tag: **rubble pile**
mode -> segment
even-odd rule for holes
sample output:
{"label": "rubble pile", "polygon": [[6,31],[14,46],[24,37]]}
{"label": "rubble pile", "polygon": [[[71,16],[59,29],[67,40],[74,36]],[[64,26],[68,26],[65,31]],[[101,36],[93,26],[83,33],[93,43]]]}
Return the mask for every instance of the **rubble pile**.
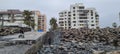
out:
{"label": "rubble pile", "polygon": [[[59,38],[57,38],[58,43],[56,43],[52,42],[54,43],[50,45],[43,45],[43,48],[39,49],[41,50],[37,52],[40,54],[94,54],[94,52],[99,51],[103,52],[102,53],[116,50],[120,50],[120,35],[119,37],[120,32],[120,28],[111,28],[107,27],[109,28],[105,28],[99,29],[101,28],[94,29],[90,29],[86,28],[76,29],[62,30],[60,34],[61,35],[55,35]],[[56,40],[54,41],[56,42]]]}
{"label": "rubble pile", "polygon": [[[63,34],[62,37],[61,41],[67,42],[68,41],[72,42],[70,41],[74,40],[76,40],[74,41],[85,43],[83,42],[87,43],[89,42],[98,43],[104,43],[106,45],[114,45],[113,42],[114,44],[114,40],[115,40],[119,41],[120,37],[120,28],[112,29],[114,28],[106,28],[98,29],[100,28],[96,29],[92,29],[82,28],[81,29],[77,29],[63,30],[62,33]],[[120,46],[119,43],[118,45]]]}
{"label": "rubble pile", "polygon": [[[21,32],[20,31],[20,27],[2,27],[4,28],[0,28],[0,36],[12,35],[13,34]],[[31,29],[27,28],[22,29],[26,32],[27,31],[31,31],[29,30]]]}

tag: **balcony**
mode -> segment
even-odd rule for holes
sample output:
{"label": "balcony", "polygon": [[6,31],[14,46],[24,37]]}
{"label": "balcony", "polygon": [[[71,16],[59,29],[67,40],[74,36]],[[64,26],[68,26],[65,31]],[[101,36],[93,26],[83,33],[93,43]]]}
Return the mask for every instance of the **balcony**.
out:
{"label": "balcony", "polygon": [[65,20],[63,18],[59,18],[59,20]]}
{"label": "balcony", "polygon": [[87,17],[79,17],[79,19],[87,19]]}
{"label": "balcony", "polygon": [[100,16],[96,14],[95,17],[99,17]]}
{"label": "balcony", "polygon": [[79,14],[79,16],[87,16],[87,14]]}

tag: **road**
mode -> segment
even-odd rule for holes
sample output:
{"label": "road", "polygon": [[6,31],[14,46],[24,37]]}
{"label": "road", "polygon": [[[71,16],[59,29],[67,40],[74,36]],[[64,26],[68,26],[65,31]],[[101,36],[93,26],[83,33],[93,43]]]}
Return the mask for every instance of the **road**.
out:
{"label": "road", "polygon": [[[0,40],[0,54],[23,54],[30,48],[31,48],[32,45],[27,45],[23,44],[17,45],[7,46],[1,45],[2,43],[11,41],[12,40],[18,40],[22,39],[17,37],[21,34],[13,34],[15,35],[10,35],[2,37]],[[29,40],[27,39],[35,40],[39,38],[46,33],[44,32],[27,32],[23,35],[26,37],[21,40]]]}

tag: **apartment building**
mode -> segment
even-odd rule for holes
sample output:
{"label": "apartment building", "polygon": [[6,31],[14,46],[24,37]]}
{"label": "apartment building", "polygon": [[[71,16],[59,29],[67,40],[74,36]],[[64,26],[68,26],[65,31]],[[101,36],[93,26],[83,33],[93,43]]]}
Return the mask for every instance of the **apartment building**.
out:
{"label": "apartment building", "polygon": [[[17,9],[10,9],[6,10],[0,10],[0,26],[3,22],[4,25],[9,23],[13,23],[20,24],[18,25],[24,24],[24,20],[23,11],[21,11]],[[31,15],[33,18],[32,22],[33,20],[35,24],[34,30],[38,31],[39,30],[43,31],[44,33],[46,30],[46,22],[44,22],[38,23],[42,20],[37,20],[39,19],[39,16],[45,16],[45,15],[40,14],[40,11],[32,11],[32,15]],[[37,25],[42,24],[45,26],[41,26],[42,28],[41,29],[39,28],[40,26]],[[46,17],[41,17],[42,19],[43,20],[46,21]]]}
{"label": "apartment building", "polygon": [[65,11],[61,11],[59,14],[60,18],[59,19],[59,25],[64,28],[67,29],[71,28],[70,25],[71,25],[70,18],[71,20],[70,16],[71,18],[71,12],[67,10],[63,10]]}
{"label": "apartment building", "polygon": [[38,30],[42,31],[46,31],[46,15],[41,15],[41,13],[38,17]]}
{"label": "apartment building", "polygon": [[86,27],[91,28],[95,28],[99,26],[99,16],[95,8],[85,8],[85,6],[81,3],[77,3],[70,6],[70,11],[61,11],[59,14],[59,27],[63,27],[64,29],[75,28],[79,28]]}
{"label": "apartment building", "polygon": [[[0,10],[0,18],[1,16],[0,22],[3,20],[4,22],[8,22],[12,23],[16,21],[23,21],[24,17],[23,19],[22,12],[19,10]],[[4,19],[2,19],[2,18],[3,18]]]}

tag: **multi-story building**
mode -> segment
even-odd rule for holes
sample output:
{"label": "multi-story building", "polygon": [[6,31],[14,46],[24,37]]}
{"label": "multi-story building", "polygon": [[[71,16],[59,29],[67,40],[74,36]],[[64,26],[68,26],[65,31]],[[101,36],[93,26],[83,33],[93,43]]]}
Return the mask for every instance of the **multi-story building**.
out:
{"label": "multi-story building", "polygon": [[41,13],[38,17],[38,24],[39,22],[38,26],[38,30],[45,31],[46,31],[46,16],[45,15],[41,15]]}
{"label": "multi-story building", "polygon": [[[12,23],[21,24],[19,25],[24,24],[24,20],[23,11],[18,10],[14,9],[9,9],[11,10],[0,10],[0,25],[3,24],[10,23]],[[40,14],[40,12],[38,11],[32,11],[32,14],[33,20],[30,21],[34,21],[35,25],[34,30],[35,30],[38,31],[36,30],[46,31],[46,21],[45,23],[46,19],[45,15]],[[42,21],[38,19],[40,18],[44,21],[40,22]],[[38,17],[40,16],[45,16],[43,17]],[[43,24],[41,26],[38,24]],[[38,27],[43,27],[41,28]],[[42,26],[43,25],[45,26]]]}
{"label": "multi-story building", "polygon": [[59,27],[62,27],[66,29],[71,28],[82,28],[83,27],[94,28],[98,27],[99,23],[99,14],[98,16],[97,12],[95,8],[85,8],[85,6],[81,3],[77,3],[70,6],[70,11],[63,11],[59,13]]}
{"label": "multi-story building", "polygon": [[[22,12],[19,10],[0,10],[0,18],[1,16],[0,22],[3,20],[5,24],[5,22],[10,22],[11,23],[17,21],[23,21],[24,17],[23,19]],[[2,19],[2,18],[3,18],[4,19]]]}
{"label": "multi-story building", "polygon": [[42,31],[46,31],[46,15],[40,13],[40,11],[32,11],[36,14],[34,15],[35,17],[35,26],[36,24],[35,29],[35,30]]}
{"label": "multi-story building", "polygon": [[72,28],[69,26],[71,25],[70,18],[71,20],[70,16],[71,17],[70,13],[71,15],[70,11],[64,10],[65,11],[61,11],[59,14],[60,18],[59,19],[59,23],[60,27],[62,27],[66,29]]}

